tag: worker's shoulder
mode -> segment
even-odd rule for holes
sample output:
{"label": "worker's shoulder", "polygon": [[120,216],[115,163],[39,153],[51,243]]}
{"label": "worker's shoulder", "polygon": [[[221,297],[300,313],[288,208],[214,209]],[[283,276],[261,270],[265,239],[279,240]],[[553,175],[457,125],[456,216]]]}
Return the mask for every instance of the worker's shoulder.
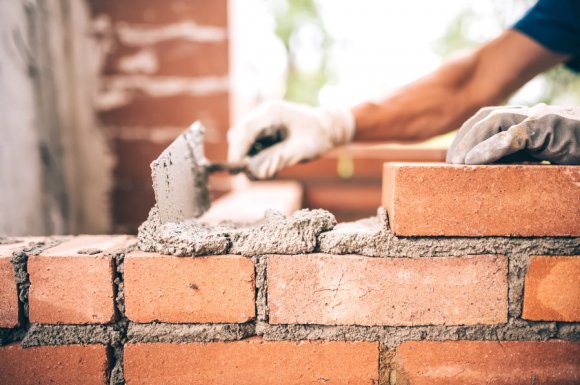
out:
{"label": "worker's shoulder", "polygon": [[580,1],[576,0],[539,0],[534,6],[530,8],[522,18],[514,24],[513,29],[518,30],[551,51],[571,56],[570,62],[566,63],[572,70],[580,71]]}

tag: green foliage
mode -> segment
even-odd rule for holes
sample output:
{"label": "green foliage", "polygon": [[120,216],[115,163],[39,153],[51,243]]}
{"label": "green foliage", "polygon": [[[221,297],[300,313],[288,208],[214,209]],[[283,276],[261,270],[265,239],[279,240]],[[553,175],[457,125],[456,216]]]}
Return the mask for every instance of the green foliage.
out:
{"label": "green foliage", "polygon": [[[323,24],[314,0],[275,0],[274,10],[276,23],[276,33],[283,43],[288,53],[288,67],[286,83],[286,100],[312,105],[318,104],[317,96],[320,89],[329,82],[330,72],[327,65],[328,59],[328,50],[332,42]],[[316,27],[322,36],[322,43],[320,48],[322,57],[321,64],[316,71],[303,71],[296,64],[298,52],[291,42],[298,32],[300,28],[307,24]]]}
{"label": "green foliage", "polygon": [[[320,89],[331,81],[332,75],[328,61],[328,51],[333,42],[326,30],[319,13],[315,0],[271,0],[276,22],[276,33],[283,43],[288,53],[288,66],[285,99],[297,102],[313,105],[318,104],[317,96]],[[536,100],[529,100],[530,105],[541,102],[549,104],[553,103],[580,104],[580,77],[561,65],[540,76],[544,79],[542,93]],[[443,59],[458,52],[474,48],[480,43],[470,38],[466,32],[471,24],[477,22],[480,16],[472,8],[467,8],[459,13],[442,38],[434,43],[434,49]],[[307,24],[316,27],[319,31],[322,37],[320,49],[322,58],[320,66],[314,71],[305,71],[299,68],[296,63],[299,54],[293,42],[302,26]],[[494,0],[493,4],[498,25],[505,29],[509,27],[506,15],[515,8],[524,6],[528,7],[533,4],[533,0]]]}
{"label": "green foliage", "polygon": [[[534,100],[527,100],[532,105],[537,103],[556,104],[580,104],[580,77],[572,71],[561,65],[539,76],[544,80],[541,94]],[[459,13],[455,19],[449,26],[444,36],[439,40],[434,43],[434,49],[441,57],[446,58],[458,52],[476,47],[479,43],[469,38],[465,32],[468,28],[470,24],[477,21],[477,14],[471,9],[467,9]],[[494,5],[498,23],[503,29],[509,28],[508,22],[506,21],[504,16],[509,8],[515,5],[522,5],[529,6],[534,5],[528,0],[512,0],[510,1],[495,1]]]}
{"label": "green foliage", "polygon": [[467,27],[477,16],[472,9],[465,9],[457,16],[449,26],[444,36],[433,44],[434,51],[441,57],[446,58],[465,50],[473,48],[476,46],[476,42],[468,38],[465,33]]}
{"label": "green foliage", "polygon": [[561,65],[547,72],[544,76],[546,80],[546,88],[542,97],[538,102],[543,102],[547,104],[557,104],[559,103],[569,105],[571,104],[580,105],[580,76],[579,76]]}

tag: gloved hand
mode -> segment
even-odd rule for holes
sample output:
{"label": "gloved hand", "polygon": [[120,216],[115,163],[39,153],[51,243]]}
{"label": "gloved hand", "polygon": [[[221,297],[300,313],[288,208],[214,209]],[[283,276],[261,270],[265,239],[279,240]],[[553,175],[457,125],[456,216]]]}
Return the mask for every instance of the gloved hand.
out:
{"label": "gloved hand", "polygon": [[556,164],[580,164],[580,107],[561,107],[539,104],[531,108],[522,106],[488,107],[483,108],[463,124],[453,141],[446,158],[448,163],[463,164],[486,164],[491,163],[522,150],[533,158],[539,160],[546,160]]}
{"label": "gloved hand", "polygon": [[[236,125],[231,128],[228,133],[228,161],[237,163],[247,161],[249,172],[259,179],[270,178],[283,168],[308,160],[316,158],[335,147],[348,143],[352,140],[355,129],[354,115],[348,110],[315,108],[283,101],[273,101],[262,104]],[[248,152],[254,143],[264,132],[275,128],[282,128],[285,132],[285,139],[281,142],[263,150],[254,156],[247,158]]]}

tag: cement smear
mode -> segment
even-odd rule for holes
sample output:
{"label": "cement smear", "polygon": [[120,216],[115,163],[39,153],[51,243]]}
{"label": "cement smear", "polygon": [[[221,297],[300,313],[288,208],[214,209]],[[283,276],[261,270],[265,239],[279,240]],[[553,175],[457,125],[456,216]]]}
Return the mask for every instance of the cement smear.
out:
{"label": "cement smear", "polygon": [[22,342],[23,347],[51,345],[86,344],[114,344],[120,341],[122,334],[111,325],[103,325],[99,324],[91,325],[56,325],[32,324]]}
{"label": "cement smear", "polygon": [[272,210],[267,211],[263,220],[256,224],[243,228],[233,229],[229,234],[232,244],[229,253],[252,256],[263,254],[298,254],[312,252],[316,249],[319,235],[323,232],[332,229],[336,224],[336,220],[333,214],[325,210],[309,210],[305,209],[297,211],[287,218],[279,212]]}
{"label": "cement smear", "polygon": [[151,252],[182,256],[192,255],[193,256],[200,255],[225,254],[229,248],[230,243],[227,235],[228,227],[211,226],[200,223],[194,220],[189,220],[177,223],[172,222],[162,223],[159,214],[158,206],[154,206],[150,211],[148,218],[139,228],[138,235],[138,246],[140,250]]}
{"label": "cement smear", "polygon": [[151,163],[153,187],[157,204],[159,208],[159,216],[163,222],[178,222],[188,218],[200,217],[209,207],[211,202],[207,186],[208,182],[207,166],[209,163],[204,154],[203,146],[205,129],[200,122],[196,121],[167,147],[158,158]]}
{"label": "cement smear", "polygon": [[193,256],[219,254],[240,254],[250,256],[264,254],[296,254],[312,252],[317,248],[318,237],[322,232],[332,229],[336,223],[335,217],[326,210],[298,210],[289,218],[274,210],[267,211],[263,219],[255,223],[249,224],[242,224],[226,223],[219,225],[210,225],[201,223],[193,219],[180,222],[161,223],[158,207],[152,207],[147,220],[139,227],[138,244],[140,250],[182,256]]}
{"label": "cement smear", "polygon": [[[438,325],[434,326],[349,326],[303,325],[273,325],[259,322],[256,326],[256,334],[261,336],[266,340],[322,340],[345,341],[378,341],[390,348],[394,348],[404,341],[425,340],[444,341],[455,340],[541,341],[562,336],[554,322],[537,322],[531,323],[521,320],[510,319],[508,323],[495,325],[453,326]],[[571,338],[571,333],[566,333],[567,337]]]}
{"label": "cement smear", "polygon": [[330,231],[321,234],[319,240],[321,252],[333,254],[356,254],[374,257],[423,257],[446,256],[459,256],[483,254],[497,254],[510,255],[514,254],[531,255],[572,255],[580,253],[580,237],[544,237],[540,238],[516,237],[397,237],[390,229],[386,212],[384,208],[379,208],[377,216],[353,222],[339,224]]}
{"label": "cement smear", "polygon": [[174,324],[160,323],[142,324],[130,323],[127,336],[132,343],[176,342],[178,343],[223,341],[238,340],[250,337],[255,335],[255,326],[253,323],[235,324]]}

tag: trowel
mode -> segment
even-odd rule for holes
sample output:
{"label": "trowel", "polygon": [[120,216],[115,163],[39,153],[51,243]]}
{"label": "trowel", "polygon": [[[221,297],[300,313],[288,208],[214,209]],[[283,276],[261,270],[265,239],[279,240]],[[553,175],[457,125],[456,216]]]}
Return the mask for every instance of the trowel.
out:
{"label": "trowel", "polygon": [[[211,163],[204,154],[204,144],[205,128],[201,122],[196,121],[173,141],[151,164],[153,186],[161,222],[176,222],[199,217],[208,210],[211,204],[210,193],[208,187],[208,178],[211,173],[218,172],[227,172],[234,174],[245,172],[247,174],[247,164],[243,163],[236,164],[228,163]],[[252,156],[264,149],[284,140],[286,135],[284,130],[280,128],[267,128],[257,139],[247,154]]]}

